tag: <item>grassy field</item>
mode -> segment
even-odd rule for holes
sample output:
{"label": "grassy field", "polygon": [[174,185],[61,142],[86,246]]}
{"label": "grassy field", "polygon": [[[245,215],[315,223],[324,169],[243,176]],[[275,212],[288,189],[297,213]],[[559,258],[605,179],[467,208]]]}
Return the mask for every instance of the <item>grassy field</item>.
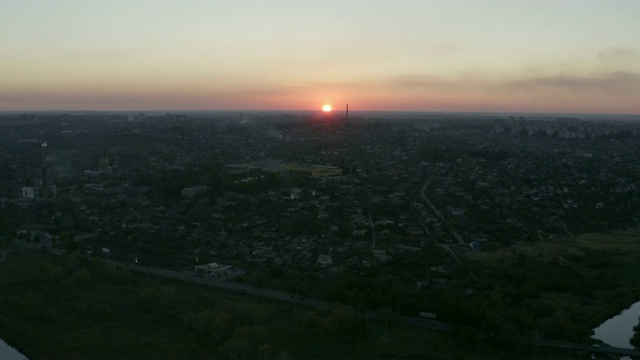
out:
{"label": "grassy field", "polygon": [[568,319],[582,328],[592,329],[607,319],[623,310],[640,299],[640,229],[634,228],[597,234],[588,234],[558,237],[534,242],[520,242],[508,247],[492,249],[490,244],[484,252],[466,252],[465,257],[482,276],[484,281],[491,284],[493,289],[506,293],[511,292],[520,302],[537,320],[544,316],[550,322],[564,322]]}
{"label": "grassy field", "polygon": [[[323,308],[311,309],[280,302],[134,273],[127,269],[109,266],[77,256],[59,257],[32,250],[12,253],[0,267],[0,336],[32,359],[124,358],[135,359],[175,358],[179,359],[260,358],[268,359],[311,358],[455,358],[477,359],[524,358],[534,355],[532,348],[477,339],[464,331],[448,334],[427,331],[390,322],[386,330],[383,323],[339,315],[340,305],[327,305]],[[309,318],[314,316],[322,320],[317,326],[308,326]]]}
{"label": "grassy field", "polygon": [[550,262],[556,260],[564,260],[568,258],[584,258],[586,255],[585,251],[591,250],[600,252],[608,257],[613,256],[619,256],[624,261],[631,259],[640,259],[640,229],[635,228],[628,230],[617,230],[604,233],[557,237],[535,242],[518,242],[511,246],[492,251],[478,252],[468,252],[467,257],[472,260],[477,260],[486,265],[491,266],[517,265],[520,254],[543,262]]}

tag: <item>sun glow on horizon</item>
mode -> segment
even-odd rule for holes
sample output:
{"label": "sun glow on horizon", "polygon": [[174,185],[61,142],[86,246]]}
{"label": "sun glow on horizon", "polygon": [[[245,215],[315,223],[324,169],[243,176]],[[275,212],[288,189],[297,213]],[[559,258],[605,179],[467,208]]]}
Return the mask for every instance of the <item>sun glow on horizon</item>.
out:
{"label": "sun glow on horizon", "polygon": [[[304,111],[327,119],[347,117],[346,103],[354,104],[353,113],[361,111],[510,112],[629,114],[640,115],[640,102],[635,90],[640,84],[640,44],[634,34],[640,33],[640,22],[632,15],[640,12],[639,0],[581,1],[495,1],[460,0],[404,1],[400,7],[393,1],[381,1],[363,11],[362,1],[327,0],[322,2],[278,1],[277,7],[265,5],[264,0],[226,1],[70,1],[63,7],[51,0],[0,1],[0,27],[12,30],[0,32],[0,42],[11,54],[0,58],[0,112],[51,111]],[[579,16],[561,17],[556,14],[574,14],[579,3]],[[49,12],[57,15],[42,21]]]}

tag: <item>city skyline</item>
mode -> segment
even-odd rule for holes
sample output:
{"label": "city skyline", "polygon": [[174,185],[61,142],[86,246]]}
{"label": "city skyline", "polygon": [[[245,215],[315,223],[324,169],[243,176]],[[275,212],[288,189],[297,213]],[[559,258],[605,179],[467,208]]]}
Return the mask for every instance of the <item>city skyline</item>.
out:
{"label": "city skyline", "polygon": [[0,58],[0,111],[85,110],[319,110],[326,103],[340,110],[347,102],[357,110],[418,111],[541,112],[640,114],[640,45],[638,41],[640,2],[628,0],[604,1],[440,1],[370,2],[362,1],[338,2],[252,1],[216,2],[194,1],[11,1],[0,1],[0,41],[4,44]]}

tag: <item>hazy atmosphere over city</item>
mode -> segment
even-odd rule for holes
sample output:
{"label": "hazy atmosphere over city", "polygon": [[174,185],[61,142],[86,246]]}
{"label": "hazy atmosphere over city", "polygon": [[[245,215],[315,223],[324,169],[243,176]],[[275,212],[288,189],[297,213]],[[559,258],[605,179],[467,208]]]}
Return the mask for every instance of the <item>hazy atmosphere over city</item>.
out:
{"label": "hazy atmosphere over city", "polygon": [[0,110],[316,110],[323,104],[351,104],[359,110],[427,111],[495,111],[640,114],[640,14],[640,2],[633,0],[524,0],[376,1],[365,0],[279,1],[248,0],[228,1],[111,0],[35,0],[25,1],[0,0]]}
{"label": "hazy atmosphere over city", "polygon": [[640,0],[228,0],[0,0],[0,360],[136,359],[279,360],[307,359],[540,360],[639,360],[640,351]]}

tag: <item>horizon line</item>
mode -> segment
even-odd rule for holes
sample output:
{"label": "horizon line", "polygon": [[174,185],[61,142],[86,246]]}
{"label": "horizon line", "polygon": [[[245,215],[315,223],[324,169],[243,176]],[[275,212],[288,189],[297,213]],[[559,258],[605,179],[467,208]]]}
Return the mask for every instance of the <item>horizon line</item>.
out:
{"label": "horizon line", "polygon": [[[250,113],[279,113],[305,112],[312,113],[323,113],[322,109],[306,110],[286,110],[282,109],[276,110],[260,110],[252,109],[248,110],[236,109],[158,109],[114,110],[68,109],[66,110],[0,110],[0,114],[19,113],[113,113],[165,113],[178,112],[194,113],[217,112]],[[440,114],[517,114],[540,115],[583,115],[592,116],[596,115],[609,116],[633,116],[640,117],[640,113],[630,113],[570,112],[562,111],[558,112],[548,111],[506,111],[502,110],[492,111],[426,110],[355,110],[349,109],[349,113],[411,113]],[[330,114],[344,113],[344,109],[334,108]]]}

